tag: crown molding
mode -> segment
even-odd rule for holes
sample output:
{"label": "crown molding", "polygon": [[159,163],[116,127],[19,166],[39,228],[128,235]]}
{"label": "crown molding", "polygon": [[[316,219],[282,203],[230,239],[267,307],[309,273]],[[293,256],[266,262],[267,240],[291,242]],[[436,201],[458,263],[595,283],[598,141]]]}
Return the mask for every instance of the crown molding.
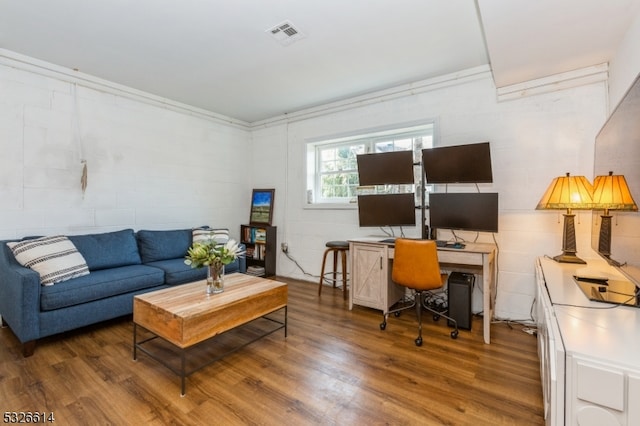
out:
{"label": "crown molding", "polygon": [[250,123],[251,129],[286,123],[290,123],[331,114],[378,103],[386,102],[395,99],[406,97],[468,82],[484,78],[491,78],[491,71],[488,65],[480,66],[428,79],[418,81],[358,96],[305,109],[259,121]]}
{"label": "crown molding", "polygon": [[606,82],[608,79],[608,63],[600,64],[562,73],[507,86],[497,88],[497,95],[498,101],[507,101],[540,94],[547,93],[600,82]]}
{"label": "crown molding", "polygon": [[[0,64],[9,67],[29,72],[145,103],[154,106],[193,116],[221,124],[247,130],[300,121],[397,99],[456,85],[492,76],[489,65],[484,65],[464,70],[389,88],[346,99],[296,111],[256,122],[247,122],[152,94],[77,71],[0,48]],[[540,94],[552,92],[608,80],[608,63],[601,64],[512,85],[496,88],[498,102],[507,101]]]}
{"label": "crown molding", "polygon": [[193,116],[220,124],[227,125],[249,131],[250,123],[172,100],[119,84],[71,69],[63,67],[4,49],[0,49],[0,64],[9,67],[74,84],[102,92],[112,94],[158,107]]}

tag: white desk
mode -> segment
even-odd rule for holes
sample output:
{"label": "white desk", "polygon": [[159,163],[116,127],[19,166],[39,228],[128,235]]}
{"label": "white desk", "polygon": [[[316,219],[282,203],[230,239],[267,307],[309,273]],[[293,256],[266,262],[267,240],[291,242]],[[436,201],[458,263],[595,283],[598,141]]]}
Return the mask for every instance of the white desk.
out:
{"label": "white desk", "polygon": [[[352,309],[353,305],[365,306],[382,310],[383,314],[387,313],[390,307],[401,299],[404,293],[404,288],[394,283],[391,278],[391,267],[394,254],[394,248],[393,244],[381,242],[385,237],[363,237],[349,240],[349,250],[351,285],[351,290],[349,294],[349,308]],[[465,249],[438,248],[439,261],[443,269],[447,269],[477,274],[481,277],[483,300],[483,334],[485,343],[490,344],[490,326],[494,311],[495,297],[496,270],[495,266],[496,248],[495,244],[479,243],[466,243]]]}

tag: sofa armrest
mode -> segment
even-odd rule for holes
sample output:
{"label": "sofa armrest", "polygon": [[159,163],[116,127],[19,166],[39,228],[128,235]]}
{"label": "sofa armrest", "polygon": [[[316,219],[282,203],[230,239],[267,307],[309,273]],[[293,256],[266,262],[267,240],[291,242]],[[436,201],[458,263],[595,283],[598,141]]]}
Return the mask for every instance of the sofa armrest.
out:
{"label": "sofa armrest", "polygon": [[9,249],[3,241],[0,256],[0,314],[4,322],[8,324],[14,333],[22,343],[37,339],[40,333],[39,326],[40,296],[41,283],[38,272],[20,265],[15,259]]}

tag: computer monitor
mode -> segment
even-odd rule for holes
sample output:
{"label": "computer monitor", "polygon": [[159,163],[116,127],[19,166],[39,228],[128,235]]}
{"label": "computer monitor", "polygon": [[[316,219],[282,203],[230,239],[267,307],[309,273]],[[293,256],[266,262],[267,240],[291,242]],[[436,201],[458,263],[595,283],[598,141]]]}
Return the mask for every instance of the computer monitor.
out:
{"label": "computer monitor", "polygon": [[481,143],[431,148],[422,150],[422,157],[426,180],[430,184],[467,183],[489,183],[493,182],[490,150],[490,142],[483,142]]}
{"label": "computer monitor", "polygon": [[359,182],[360,186],[394,184],[414,184],[413,163],[413,151],[395,151],[393,152],[366,154],[357,155],[357,164],[359,176]]}
{"label": "computer monitor", "polygon": [[464,230],[484,232],[498,232],[498,193],[433,193],[429,195],[429,209],[430,227],[437,229],[443,229]]}
{"label": "computer monitor", "polygon": [[385,194],[363,195],[358,195],[358,201],[359,223],[360,227],[408,226],[416,225],[416,211],[414,197],[414,193],[402,193],[400,194]]}

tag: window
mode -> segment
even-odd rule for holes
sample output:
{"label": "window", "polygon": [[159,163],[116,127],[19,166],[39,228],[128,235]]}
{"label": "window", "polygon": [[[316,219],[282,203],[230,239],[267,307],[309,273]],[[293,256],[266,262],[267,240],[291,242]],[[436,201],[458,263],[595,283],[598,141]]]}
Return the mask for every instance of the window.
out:
{"label": "window", "polygon": [[[393,189],[384,187],[366,188],[359,187],[356,155],[368,153],[380,153],[404,150],[413,150],[415,162],[421,162],[421,149],[433,146],[434,123],[429,123],[407,127],[314,141],[307,143],[307,205],[330,204],[337,206],[355,204],[358,194],[364,192],[387,192],[391,190],[398,192],[412,192],[414,185],[393,185]],[[416,182],[420,182],[420,169],[416,168]]]}

